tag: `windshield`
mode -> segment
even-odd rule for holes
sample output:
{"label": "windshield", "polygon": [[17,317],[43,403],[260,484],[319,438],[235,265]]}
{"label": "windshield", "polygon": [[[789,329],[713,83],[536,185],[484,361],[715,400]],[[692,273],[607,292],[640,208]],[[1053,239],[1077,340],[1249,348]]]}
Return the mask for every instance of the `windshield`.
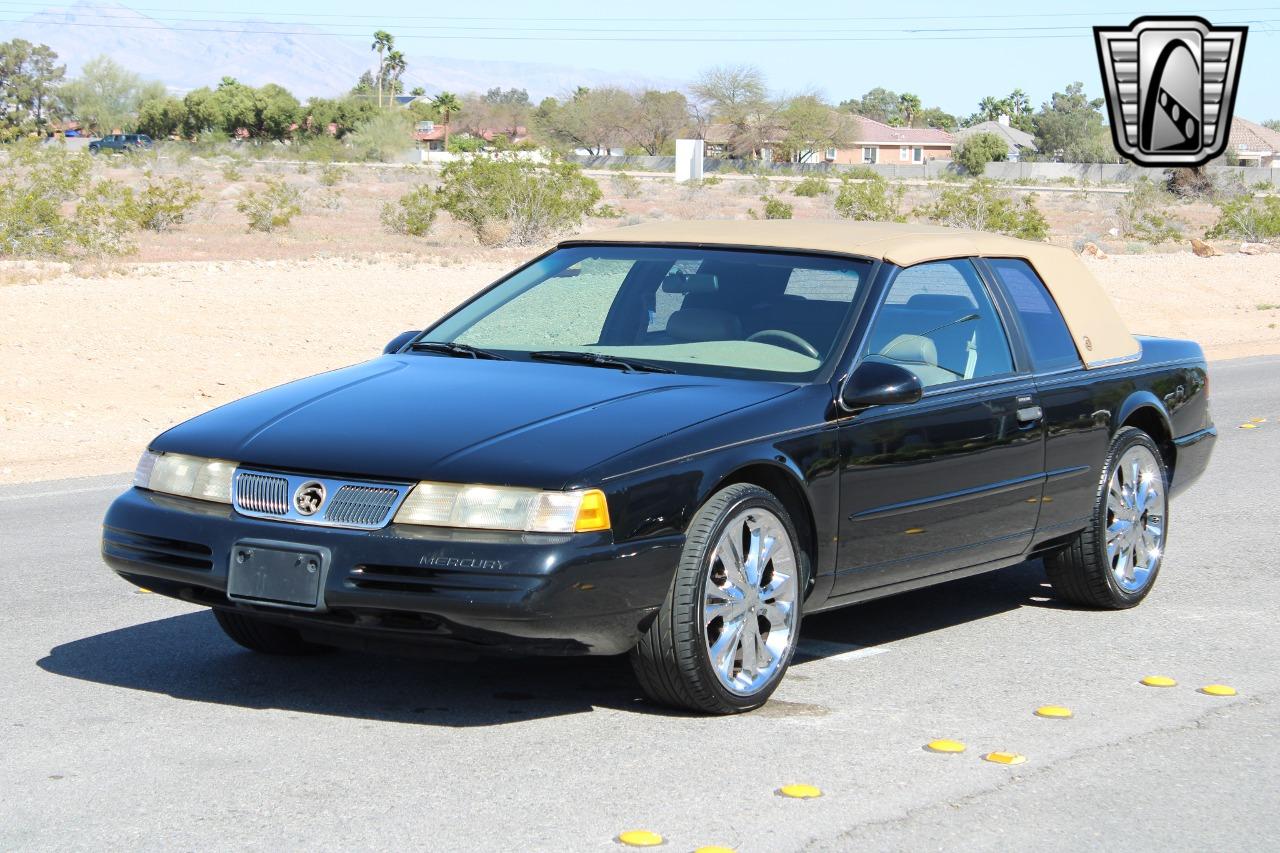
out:
{"label": "windshield", "polygon": [[[590,353],[662,367],[680,373],[791,380],[810,379],[832,357],[871,266],[869,261],[785,253],[634,246],[585,246],[560,249],[531,264],[450,315],[424,335],[422,341],[457,343],[510,358],[564,359],[565,353]],[[597,364],[605,360],[577,359],[574,363]]]}

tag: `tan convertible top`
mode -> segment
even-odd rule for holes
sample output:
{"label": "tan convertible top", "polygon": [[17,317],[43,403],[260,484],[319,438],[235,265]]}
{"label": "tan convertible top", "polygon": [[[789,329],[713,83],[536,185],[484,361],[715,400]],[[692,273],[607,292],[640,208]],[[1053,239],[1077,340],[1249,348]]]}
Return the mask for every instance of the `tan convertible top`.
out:
{"label": "tan convertible top", "polygon": [[1044,281],[1062,313],[1085,365],[1092,368],[1138,359],[1140,348],[1096,279],[1076,254],[1065,248],[988,233],[926,225],[803,220],[741,221],[718,220],[655,222],[585,234],[564,243],[663,244],[746,247],[841,253],[880,259],[905,267],[929,261],[972,256],[1023,258],[1030,263]]}

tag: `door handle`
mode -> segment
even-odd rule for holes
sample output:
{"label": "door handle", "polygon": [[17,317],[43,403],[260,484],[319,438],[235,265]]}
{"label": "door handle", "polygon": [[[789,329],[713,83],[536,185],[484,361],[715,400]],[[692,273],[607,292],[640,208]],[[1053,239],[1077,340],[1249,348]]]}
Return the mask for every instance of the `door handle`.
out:
{"label": "door handle", "polygon": [[1044,413],[1040,405],[1034,405],[1021,406],[1016,412],[1017,420],[1022,424],[1030,424],[1042,419]]}

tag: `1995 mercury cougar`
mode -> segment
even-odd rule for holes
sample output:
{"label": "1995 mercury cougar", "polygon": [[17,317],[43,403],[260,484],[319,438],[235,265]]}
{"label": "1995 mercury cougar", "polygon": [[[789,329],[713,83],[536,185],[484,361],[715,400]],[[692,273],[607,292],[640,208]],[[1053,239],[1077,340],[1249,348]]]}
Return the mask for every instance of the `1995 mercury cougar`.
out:
{"label": "1995 mercury cougar", "polygon": [[1057,596],[1085,607],[1128,608],[1145,598],[1161,569],[1172,499],[1205,469],[1214,440],[1205,359],[1195,342],[1132,336],[1085,265],[1067,248],[929,226],[788,221],[642,224],[569,240],[497,282],[424,331],[404,332],[376,359],[265,391],[201,415],[158,436],[142,456],[133,487],[114,502],[105,518],[101,553],[123,579],[207,607],[232,640],[261,653],[301,654],[333,646],[430,645],[456,653],[629,654],[642,688],[657,702],[716,714],[755,709],[778,687],[796,647],[803,615],[1043,557]]}

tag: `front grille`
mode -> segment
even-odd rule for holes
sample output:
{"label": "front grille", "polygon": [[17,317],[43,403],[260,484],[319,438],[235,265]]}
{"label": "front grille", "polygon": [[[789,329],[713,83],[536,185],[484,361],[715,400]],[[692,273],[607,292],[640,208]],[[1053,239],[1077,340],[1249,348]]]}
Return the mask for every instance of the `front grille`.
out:
{"label": "front grille", "polygon": [[343,485],[329,502],[324,517],[326,522],[335,524],[368,527],[380,526],[385,520],[388,514],[399,498],[400,492],[395,489],[367,486]]}
{"label": "front grille", "polygon": [[253,473],[241,472],[236,477],[236,502],[238,506],[250,512],[271,515],[282,516],[288,514],[289,504],[289,484],[286,478]]}
{"label": "front grille", "polygon": [[104,527],[102,549],[105,554],[125,560],[173,569],[207,571],[213,569],[212,549],[202,544],[148,535],[112,527]]}

